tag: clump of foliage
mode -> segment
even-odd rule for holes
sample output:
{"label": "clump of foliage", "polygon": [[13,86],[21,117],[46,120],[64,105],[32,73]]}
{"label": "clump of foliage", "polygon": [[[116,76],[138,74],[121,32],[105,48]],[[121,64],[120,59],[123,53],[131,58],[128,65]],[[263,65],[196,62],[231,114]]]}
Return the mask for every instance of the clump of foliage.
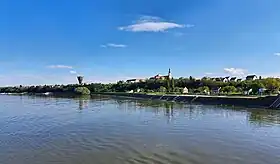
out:
{"label": "clump of foliage", "polygon": [[[217,88],[221,88],[220,93],[223,94],[243,94],[247,91],[252,90],[251,94],[259,94],[258,92],[260,88],[265,88],[266,90],[265,94],[274,94],[279,92],[280,86],[280,78],[268,78],[253,80],[236,81],[228,82],[214,81],[209,78],[195,79],[193,77],[185,78],[182,77],[177,79],[164,80],[160,79],[155,80],[153,79],[136,83],[129,83],[122,81],[116,83],[104,84],[98,83],[84,84],[81,86],[77,84],[61,85],[50,85],[28,86],[1,87],[0,88],[0,93],[43,93],[47,92],[60,93],[72,93],[77,90],[77,94],[81,94],[85,93],[89,95],[88,90],[92,93],[111,92],[126,92],[131,90],[136,91],[140,88],[140,92],[145,92],[154,93],[158,92],[165,93],[182,93],[183,88],[188,88],[189,93],[195,93],[204,94],[209,92],[212,93]],[[83,88],[86,87],[85,91],[82,89],[78,89],[79,87]]]}
{"label": "clump of foliage", "polygon": [[87,87],[78,87],[74,89],[74,92],[79,95],[90,95],[91,92],[90,91]]}
{"label": "clump of foliage", "polygon": [[229,93],[233,93],[237,91],[237,89],[233,86],[226,86],[222,88],[222,92]]}

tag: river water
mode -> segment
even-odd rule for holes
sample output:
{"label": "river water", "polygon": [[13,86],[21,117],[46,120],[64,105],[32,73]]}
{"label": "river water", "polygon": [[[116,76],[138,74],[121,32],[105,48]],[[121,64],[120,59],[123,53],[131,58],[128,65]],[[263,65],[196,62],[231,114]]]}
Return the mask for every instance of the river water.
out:
{"label": "river water", "polygon": [[193,105],[165,102],[125,99],[95,96],[91,99],[85,98],[58,98],[44,97],[10,96],[0,95],[0,164],[141,164],[243,164],[280,164],[280,112],[260,109],[237,109],[213,106]]}

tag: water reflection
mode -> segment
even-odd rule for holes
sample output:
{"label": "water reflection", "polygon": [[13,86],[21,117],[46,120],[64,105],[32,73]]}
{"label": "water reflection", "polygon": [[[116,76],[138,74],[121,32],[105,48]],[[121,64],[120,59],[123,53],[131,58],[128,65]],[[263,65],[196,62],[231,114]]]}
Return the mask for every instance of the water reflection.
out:
{"label": "water reflection", "polygon": [[80,110],[84,110],[82,109],[87,108],[91,97],[89,96],[80,96],[79,98],[78,96],[78,102],[79,106],[78,109]]}
{"label": "water reflection", "polygon": [[[163,101],[154,101],[114,98],[102,96],[64,97],[5,97],[0,97],[0,154],[1,164],[39,164],[57,163],[66,164],[89,163],[108,163],[121,164],[142,163],[147,164],[154,163],[163,164],[167,163],[186,164],[204,163],[215,164],[237,164],[257,163],[262,164],[278,164],[280,157],[279,123],[280,111],[238,109],[229,107],[193,105]],[[256,125],[263,128],[256,128],[250,124]]]}
{"label": "water reflection", "polygon": [[183,114],[190,119],[195,119],[208,114],[217,114],[225,118],[233,118],[236,116],[244,115],[245,114],[249,123],[259,126],[264,126],[270,124],[280,124],[280,111],[275,110],[255,109],[250,109],[238,108],[228,107],[212,106],[208,106],[208,108],[205,108],[201,105],[196,105],[180,103],[171,102],[163,101],[159,101],[149,100],[151,101],[143,100],[138,100],[117,98],[116,101],[119,110],[144,110],[148,112],[152,112],[156,114],[164,113],[171,121],[174,116],[174,109],[179,111],[183,111]]}
{"label": "water reflection", "polygon": [[271,124],[280,124],[280,111],[270,110],[251,110],[248,115],[248,121],[253,124],[260,126],[263,126]]}

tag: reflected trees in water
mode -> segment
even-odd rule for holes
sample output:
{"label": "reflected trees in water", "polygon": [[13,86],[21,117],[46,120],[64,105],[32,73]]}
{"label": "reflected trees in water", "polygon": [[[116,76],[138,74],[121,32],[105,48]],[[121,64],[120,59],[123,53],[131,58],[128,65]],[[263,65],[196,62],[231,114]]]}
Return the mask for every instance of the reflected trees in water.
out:
{"label": "reflected trees in water", "polygon": [[280,111],[272,110],[259,110],[255,109],[257,110],[250,110],[250,113],[248,114],[248,118],[247,118],[249,122],[255,125],[262,126],[264,126],[270,124],[280,124]]}

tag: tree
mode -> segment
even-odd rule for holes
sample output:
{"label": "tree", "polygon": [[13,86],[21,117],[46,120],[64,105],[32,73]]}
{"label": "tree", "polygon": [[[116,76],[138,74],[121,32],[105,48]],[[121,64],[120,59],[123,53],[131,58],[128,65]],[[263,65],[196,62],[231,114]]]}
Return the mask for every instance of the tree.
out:
{"label": "tree", "polygon": [[197,90],[201,93],[206,93],[210,91],[210,90],[208,86],[201,86],[203,87],[199,87]]}
{"label": "tree", "polygon": [[265,85],[266,89],[272,93],[278,91],[280,87],[280,82],[275,78],[265,78],[267,79],[263,79],[264,87]]}
{"label": "tree", "polygon": [[236,92],[237,89],[233,86],[224,86],[226,87],[222,87],[221,91],[223,92],[230,93]]}
{"label": "tree", "polygon": [[260,88],[264,88],[264,84],[259,81],[254,81],[251,85],[252,92],[256,94],[256,92],[257,94]]}
{"label": "tree", "polygon": [[78,87],[76,88],[75,88],[74,92],[79,95],[90,95],[90,90],[86,87]]}
{"label": "tree", "polygon": [[165,87],[161,86],[159,89],[159,92],[165,93],[167,90]]}
{"label": "tree", "polygon": [[173,78],[172,77],[171,84],[171,91],[174,92],[175,88],[175,82]]}
{"label": "tree", "polygon": [[166,81],[167,85],[166,86],[167,92],[170,92],[170,79],[167,79]]}
{"label": "tree", "polygon": [[180,93],[182,93],[183,89],[184,88],[176,87],[175,87],[173,92]]}

